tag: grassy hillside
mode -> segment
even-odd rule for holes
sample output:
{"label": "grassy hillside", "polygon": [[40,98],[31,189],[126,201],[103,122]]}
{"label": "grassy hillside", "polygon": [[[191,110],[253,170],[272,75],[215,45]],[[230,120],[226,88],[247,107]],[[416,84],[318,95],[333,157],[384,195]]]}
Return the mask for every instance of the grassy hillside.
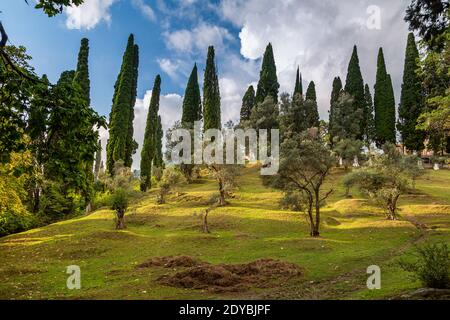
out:
{"label": "grassy hillside", "polygon": [[[352,299],[389,297],[421,286],[397,266],[398,257],[410,257],[415,244],[427,241],[450,241],[450,171],[430,171],[418,181],[416,191],[400,199],[400,221],[386,221],[382,212],[352,190],[353,197],[346,198],[340,182],[342,171],[335,172],[325,186],[335,190],[323,212],[320,238],[309,238],[306,218],[300,213],[280,210],[278,203],[281,196],[280,192],[261,186],[258,168],[246,168],[239,178],[239,186],[228,206],[211,211],[209,218],[211,234],[201,233],[201,216],[207,201],[216,191],[216,185],[212,179],[204,178],[184,188],[180,194],[170,196],[165,205],[156,205],[155,190],[133,204],[126,217],[127,227],[126,231],[114,231],[113,211],[106,208],[80,218],[65,221],[0,239],[0,299],[78,298],[87,299],[113,298],[130,299],[227,298],[308,299],[347,298]],[[302,276],[270,281],[265,286],[255,285],[249,288],[232,292],[221,292],[205,289],[198,290],[168,286],[157,280],[162,276],[167,276],[184,269],[180,267],[165,268],[161,267],[137,268],[151,257],[184,255],[215,264],[247,263],[262,258],[272,258],[298,265],[302,271]],[[373,264],[381,266],[382,289],[369,291],[366,287],[366,268]],[[70,265],[80,265],[82,289],[78,290],[67,290],[65,268]]]}

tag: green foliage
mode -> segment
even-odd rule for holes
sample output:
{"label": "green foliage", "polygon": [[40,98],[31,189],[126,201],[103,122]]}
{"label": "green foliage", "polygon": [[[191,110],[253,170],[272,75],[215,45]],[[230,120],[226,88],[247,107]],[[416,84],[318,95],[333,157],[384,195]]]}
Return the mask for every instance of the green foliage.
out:
{"label": "green foliage", "polygon": [[279,85],[277,77],[276,67],[274,58],[273,49],[270,42],[267,46],[263,57],[262,66],[260,73],[260,78],[257,87],[256,95],[255,100],[256,104],[261,103],[269,96],[272,96],[272,98],[277,104],[278,100],[278,95]]}
{"label": "green foliage", "polygon": [[[81,5],[84,1],[85,0],[38,0],[36,5],[35,6],[36,9],[41,9],[50,17],[57,15],[57,14],[62,13],[64,7],[71,6],[77,6]],[[25,0],[26,3],[29,0]]]}
{"label": "green foliage", "polygon": [[307,201],[308,200],[304,198],[305,194],[294,190],[289,190],[284,193],[284,194],[280,201],[280,205],[282,209],[286,209],[297,212],[305,210],[304,205]]}
{"label": "green foliage", "polygon": [[107,146],[107,169],[112,175],[115,161],[123,160],[125,165],[131,167],[132,161],[132,156],[135,152],[137,148],[137,144],[133,139],[133,129],[134,107],[136,96],[138,69],[138,47],[134,43],[134,36],[131,34],[128,39],[127,47],[124,54],[121,69],[115,84],[114,91],[113,102],[109,122],[109,138]]}
{"label": "green foliage", "polygon": [[440,51],[443,47],[442,38],[449,28],[450,24],[450,3],[446,0],[413,0],[406,11],[405,21],[409,22],[409,29],[412,31],[418,31],[419,36],[424,39],[430,49]]}
{"label": "green foliage", "polygon": [[89,46],[89,41],[86,37],[81,40],[80,52],[79,50],[77,67],[75,76],[73,81],[77,82],[81,88],[82,94],[88,106],[90,106],[90,87],[89,70],[88,66]]}
{"label": "green foliage", "polygon": [[334,136],[335,132],[334,128],[335,124],[340,120],[335,116],[337,116],[336,109],[336,105],[338,102],[341,92],[343,88],[342,83],[340,77],[335,77],[333,80],[331,96],[330,100],[329,119],[329,125],[328,129],[329,135],[329,139],[332,146],[333,146],[334,142]]}
{"label": "green foliage", "polygon": [[354,171],[346,176],[344,180],[344,184],[347,189],[353,186],[358,186],[360,190],[385,209],[387,219],[394,220],[397,218],[397,205],[399,197],[407,191],[409,184],[409,180],[413,178],[411,172],[418,169],[417,161],[411,162],[409,158],[402,155],[393,144],[387,144],[383,146],[384,153],[375,157],[371,166],[364,167]]}
{"label": "green foliage", "polygon": [[163,138],[159,128],[160,125],[158,115],[159,108],[161,79],[160,75],[156,75],[155,79],[147,117],[146,129],[145,130],[143,148],[141,154],[140,172],[141,178],[141,191],[147,191],[151,186],[152,167],[155,160],[159,161],[161,159],[156,159],[158,153],[157,148],[161,142],[159,138]]}
{"label": "green foliage", "polygon": [[42,187],[42,197],[40,198],[39,217],[41,223],[49,223],[67,218],[71,214],[76,212],[77,206],[75,194],[69,191],[62,182],[58,181],[46,180]]}
{"label": "green foliage", "polygon": [[356,44],[353,48],[352,56],[349,62],[347,73],[345,88],[345,91],[355,98],[353,100],[354,105],[353,108],[354,114],[361,113],[363,116],[359,119],[355,119],[359,126],[359,130],[356,138],[362,141],[364,129],[366,126],[366,102],[364,96],[364,83],[360,68]]}
{"label": "green foliage", "polygon": [[250,118],[253,109],[255,105],[255,93],[254,89],[252,85],[250,85],[245,93],[243,98],[242,101],[242,105],[240,113],[240,121],[248,121]]}
{"label": "green foliage", "polygon": [[376,134],[375,127],[374,111],[374,107],[372,98],[369,87],[366,83],[365,88],[364,94],[365,100],[365,126],[363,129],[363,138],[366,145],[369,149],[370,151],[370,145],[374,142]]}
{"label": "green foliage", "polygon": [[204,74],[203,91],[203,107],[204,127],[204,131],[211,129],[221,129],[221,118],[220,95],[219,84],[217,72],[215,62],[215,55],[214,46],[209,46],[208,51],[206,65]]}
{"label": "green foliage", "polygon": [[272,97],[268,95],[262,103],[258,103],[253,110],[250,117],[249,124],[250,127],[258,131],[260,129],[267,129],[269,134],[271,129],[275,129],[279,128],[279,110],[277,105]]}
{"label": "green foliage", "polygon": [[170,193],[170,191],[174,190],[184,184],[186,180],[182,172],[180,172],[176,167],[170,166],[165,169],[159,182],[159,189],[160,187],[157,203],[161,204],[165,203],[166,195]]}
{"label": "green foliage", "polygon": [[296,79],[293,96],[295,96],[297,94],[303,95],[302,79],[302,75],[300,73],[299,68],[298,66],[296,75]]}
{"label": "green foliage", "polygon": [[200,121],[202,117],[202,111],[201,98],[199,86],[198,81],[197,66],[195,64],[189,78],[186,88],[183,100],[181,122],[185,128],[193,128],[194,122],[196,121]]}
{"label": "green foliage", "polygon": [[156,148],[155,153],[156,151],[155,156],[153,164],[154,166],[153,171],[157,168],[163,169],[164,167],[164,163],[162,149],[163,129],[162,130],[161,116],[158,116],[157,126],[156,131],[156,136],[155,134],[156,139],[155,148]]}
{"label": "green foliage", "polygon": [[341,140],[345,139],[356,140],[359,135],[360,126],[359,125],[360,122],[355,120],[363,118],[363,114],[361,109],[354,111],[354,97],[345,91],[341,91],[338,98],[332,103],[334,104],[332,117],[330,120],[332,124],[329,129],[330,136],[333,140],[331,141],[333,146]]}
{"label": "green foliage", "polygon": [[280,165],[278,173],[273,178],[271,183],[274,187],[282,189],[286,193],[297,192],[302,195],[296,198],[302,201],[296,206],[303,209],[307,215],[310,226],[310,236],[319,236],[320,218],[320,207],[333,190],[328,191],[325,195],[321,194],[321,189],[326,177],[330,174],[330,170],[335,164],[335,158],[327,147],[319,134],[317,129],[309,129],[311,130],[287,139],[282,143],[280,151]]}
{"label": "green foliage", "polygon": [[338,142],[334,145],[334,150],[339,157],[343,160],[343,164],[346,170],[350,166],[351,166],[355,158],[361,159],[361,156],[363,144],[360,140],[343,139]]}
{"label": "green foliage", "polygon": [[417,258],[415,262],[400,261],[400,266],[406,271],[414,273],[414,276],[421,282],[423,286],[431,288],[444,289],[450,288],[450,252],[446,243],[437,243],[435,244],[426,244],[421,247],[417,247],[416,252]]}
{"label": "green foliage", "polygon": [[409,150],[414,151],[421,151],[424,147],[423,143],[425,136],[423,131],[417,130],[416,126],[418,118],[423,111],[423,100],[421,94],[421,84],[420,79],[417,73],[419,58],[419,53],[415,43],[414,34],[410,33],[408,37],[406,49],[402,88],[400,104],[398,112],[399,116],[397,128],[400,132],[404,146]]}
{"label": "green foliage", "polygon": [[394,143],[396,142],[395,126],[395,101],[391,78],[387,72],[382,48],[380,48],[378,54],[377,69],[374,98],[375,120],[376,138],[376,142],[379,147],[387,142]]}
{"label": "green foliage", "polygon": [[112,196],[111,203],[111,209],[116,211],[119,214],[124,214],[126,210],[128,207],[129,202],[128,195],[127,191],[121,188],[117,188],[119,189],[115,190]]}
{"label": "green foliage", "polygon": [[307,89],[305,96],[305,100],[311,100],[316,102],[317,100],[315,87],[315,83],[312,81],[311,81],[308,86]]}

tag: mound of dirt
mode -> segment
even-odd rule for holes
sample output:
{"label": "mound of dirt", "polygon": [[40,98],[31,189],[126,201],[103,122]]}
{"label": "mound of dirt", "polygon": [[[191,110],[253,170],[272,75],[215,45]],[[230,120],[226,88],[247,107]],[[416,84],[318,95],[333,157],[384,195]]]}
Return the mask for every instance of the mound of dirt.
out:
{"label": "mound of dirt", "polygon": [[230,291],[238,291],[246,288],[245,284],[242,281],[241,277],[229,271],[222,266],[206,265],[193,267],[170,276],[163,276],[158,280],[162,283],[171,286],[183,288],[200,289],[204,289],[217,292]]}
{"label": "mound of dirt", "polygon": [[332,217],[326,217],[324,220],[325,224],[329,226],[337,226],[341,224],[338,220]]}
{"label": "mound of dirt", "polygon": [[152,258],[141,264],[137,266],[138,268],[159,267],[171,268],[178,267],[192,267],[201,265],[206,263],[199,260],[189,256],[166,256],[162,257],[156,257]]}
{"label": "mound of dirt", "polygon": [[214,265],[200,262],[194,259],[197,265],[171,275],[166,275],[159,278],[158,281],[163,284],[176,287],[195,289],[203,289],[215,292],[227,292],[246,291],[251,285],[262,288],[275,284],[272,280],[284,280],[302,275],[302,269],[298,266],[294,264],[272,259],[261,259],[245,264],[226,264]]}

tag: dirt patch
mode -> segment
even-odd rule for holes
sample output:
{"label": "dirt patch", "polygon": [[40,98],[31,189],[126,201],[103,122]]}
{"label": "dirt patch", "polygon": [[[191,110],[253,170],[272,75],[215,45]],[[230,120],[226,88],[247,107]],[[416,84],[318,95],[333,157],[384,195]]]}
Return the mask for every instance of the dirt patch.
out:
{"label": "dirt patch", "polygon": [[201,265],[206,263],[199,260],[189,256],[167,256],[163,257],[155,257],[150,259],[143,263],[138,265],[137,268],[161,267],[169,268],[182,267],[192,267]]}
{"label": "dirt patch", "polygon": [[215,292],[230,292],[245,291],[254,286],[260,288],[266,288],[275,284],[279,285],[280,281],[289,279],[293,277],[298,277],[302,275],[302,270],[299,266],[294,264],[272,259],[261,259],[245,264],[226,264],[214,265],[200,262],[194,259],[196,265],[170,275],[164,275],[157,280],[163,284],[176,287],[194,289],[200,289]]}
{"label": "dirt patch", "polygon": [[332,217],[326,217],[324,220],[325,224],[328,226],[337,226],[342,224],[336,219]]}

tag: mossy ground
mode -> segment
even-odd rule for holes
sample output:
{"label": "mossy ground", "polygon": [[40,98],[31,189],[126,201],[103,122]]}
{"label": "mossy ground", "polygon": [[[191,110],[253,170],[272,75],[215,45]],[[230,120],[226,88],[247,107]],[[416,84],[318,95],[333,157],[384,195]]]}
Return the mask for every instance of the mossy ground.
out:
{"label": "mossy ground", "polygon": [[[133,203],[126,217],[127,229],[123,231],[114,231],[114,213],[106,207],[86,216],[57,223],[0,239],[0,298],[5,299],[218,299],[223,298],[312,299],[375,299],[386,298],[420,287],[420,283],[411,279],[397,264],[400,257],[410,259],[415,245],[428,241],[444,241],[450,244],[450,170],[429,171],[417,181],[417,190],[400,198],[399,221],[386,221],[381,211],[352,189],[352,198],[345,197],[341,181],[344,173],[338,170],[329,178],[325,187],[335,189],[322,211],[321,238],[311,238],[308,234],[308,224],[302,213],[279,210],[280,192],[261,185],[258,167],[244,169],[239,179],[239,186],[228,206],[215,209],[209,216],[211,234],[201,233],[201,217],[207,201],[216,190],[215,180],[205,177],[183,188],[180,194],[171,195],[165,205],[157,205],[155,190]],[[243,263],[262,258],[273,258],[297,264],[305,270],[302,280],[285,281],[265,289],[256,288],[240,293],[214,294],[207,291],[175,288],[161,285],[155,280],[169,271],[156,268],[139,269],[135,267],[153,256],[187,255],[212,263]],[[67,290],[65,268],[70,265],[80,265],[82,289],[78,290]],[[366,285],[366,267],[373,264],[381,266],[381,290],[367,290]],[[412,222],[424,224],[429,228],[423,231]]]}

